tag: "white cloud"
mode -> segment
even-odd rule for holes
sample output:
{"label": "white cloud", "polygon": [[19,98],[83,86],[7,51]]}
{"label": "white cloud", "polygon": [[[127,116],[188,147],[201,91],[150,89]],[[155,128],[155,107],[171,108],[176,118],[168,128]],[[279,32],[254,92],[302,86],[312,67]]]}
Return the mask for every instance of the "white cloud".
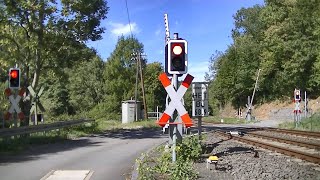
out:
{"label": "white cloud", "polygon": [[[125,35],[129,35],[130,33],[130,26],[129,24],[115,23],[110,23],[111,29],[111,33],[116,36]],[[140,31],[136,23],[131,23],[131,29],[132,33],[139,33]]]}
{"label": "white cloud", "polygon": [[193,76],[194,76],[194,78],[193,82],[201,82],[205,81],[204,76],[205,76],[205,72],[206,72],[210,71],[208,69],[209,62],[205,61],[200,61],[202,62],[196,62],[198,63],[192,62],[194,63],[189,62],[188,69],[188,73]]}

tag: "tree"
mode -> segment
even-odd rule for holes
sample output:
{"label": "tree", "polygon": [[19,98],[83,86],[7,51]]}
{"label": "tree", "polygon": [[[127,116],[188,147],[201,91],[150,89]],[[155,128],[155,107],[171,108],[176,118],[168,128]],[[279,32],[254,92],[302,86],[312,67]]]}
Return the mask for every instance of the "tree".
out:
{"label": "tree", "polygon": [[162,65],[158,62],[154,62],[154,63],[147,64],[146,67],[144,75],[145,79],[145,84],[146,96],[148,108],[149,109],[155,110],[157,105],[161,108],[159,109],[164,109],[164,107],[166,99],[166,92],[158,78],[159,76],[163,71]]}
{"label": "tree", "polygon": [[79,64],[69,71],[69,78],[68,89],[70,93],[70,103],[74,110],[77,112],[89,111],[96,105],[102,101],[103,93],[104,95],[103,87],[105,83],[103,78],[104,62],[99,58],[97,57],[92,60],[88,62],[84,61]]}
{"label": "tree", "polygon": [[[48,59],[55,60],[48,58],[57,51],[50,53],[51,45],[50,41],[54,38],[61,38],[60,44],[63,45],[71,40],[76,41],[80,44],[89,40],[96,40],[100,39],[104,29],[100,27],[100,20],[105,19],[108,9],[106,2],[102,0],[88,1],[90,0],[79,0],[73,1],[67,0],[63,0],[59,2],[46,0],[33,1],[29,0],[18,1],[4,0],[3,3],[3,8],[5,11],[1,14],[3,19],[6,19],[3,24],[5,31],[1,32],[1,36],[7,39],[11,43],[15,44],[18,51],[21,48],[28,50],[28,56],[17,61],[25,67],[29,66],[34,69],[32,85],[35,89],[36,88],[41,70],[45,64],[54,64],[54,61],[48,61]],[[23,33],[22,39],[27,43],[21,44],[15,41],[16,37],[10,33],[13,29],[17,29],[21,35]]]}
{"label": "tree", "polygon": [[40,0],[36,1],[30,0],[20,0],[16,1],[6,0],[2,0],[0,7],[0,26],[2,31],[0,33],[0,54],[6,56],[1,56],[0,62],[9,61],[8,65],[12,65],[18,63],[22,69],[25,75],[25,88],[29,85],[32,78],[32,86],[36,91],[38,84],[40,75],[46,67],[48,70],[52,69],[56,70],[63,69],[65,64],[70,65],[70,60],[74,61],[79,59],[72,59],[73,52],[80,52],[71,50],[83,47],[80,49],[87,49],[84,43],[89,40],[99,40],[104,30],[100,25],[100,20],[105,19],[108,11],[107,3],[103,0],[63,0],[59,1],[51,0]]}
{"label": "tree", "polygon": [[257,70],[262,69],[259,80],[259,87],[255,98],[259,102],[281,98],[287,98],[292,96],[292,91],[296,88],[309,90],[309,95],[314,96],[319,95],[320,75],[319,50],[320,26],[320,0],[315,0],[311,1],[305,0],[266,0],[264,6],[255,6],[248,8],[242,8],[234,15],[235,27],[232,31],[233,44],[229,46],[225,52],[217,54],[211,58],[209,67],[210,71],[205,77],[211,81],[210,89],[211,95],[215,100],[210,102],[215,107],[216,100],[221,104],[231,101],[234,106],[243,106],[246,102],[246,97],[252,93]]}
{"label": "tree", "polygon": [[[136,38],[132,37],[125,38],[124,36],[120,36],[118,40],[115,50],[111,54],[111,55],[107,60],[104,71],[104,76],[105,82],[104,91],[106,92],[104,98],[105,103],[112,108],[109,108],[109,113],[119,114],[121,111],[120,107],[123,100],[127,100],[133,98],[135,94],[136,70],[136,62],[132,58],[132,52],[138,52],[143,53],[143,44],[139,42]],[[146,67],[146,60],[142,60],[142,67]]]}

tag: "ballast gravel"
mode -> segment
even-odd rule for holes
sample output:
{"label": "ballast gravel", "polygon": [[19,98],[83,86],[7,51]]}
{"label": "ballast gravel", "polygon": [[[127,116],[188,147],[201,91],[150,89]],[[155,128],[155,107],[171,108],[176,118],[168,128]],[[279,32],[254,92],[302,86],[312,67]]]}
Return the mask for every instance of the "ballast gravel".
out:
{"label": "ballast gravel", "polygon": [[312,163],[310,163],[277,153],[255,147],[232,140],[224,138],[212,133],[208,133],[205,142],[208,147],[206,153],[218,156],[219,159],[217,165],[211,164],[207,167],[206,157],[200,161],[194,164],[194,168],[199,172],[199,179],[203,180],[222,179],[220,180],[231,179],[243,180],[252,179],[264,180],[267,179],[273,180],[280,179],[287,179],[320,180],[320,166]]}

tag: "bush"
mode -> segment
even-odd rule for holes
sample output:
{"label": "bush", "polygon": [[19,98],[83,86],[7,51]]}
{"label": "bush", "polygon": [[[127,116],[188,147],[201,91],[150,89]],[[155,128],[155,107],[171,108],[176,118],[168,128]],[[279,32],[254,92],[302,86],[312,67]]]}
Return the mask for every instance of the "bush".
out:
{"label": "bush", "polygon": [[165,148],[162,146],[156,150],[155,154],[161,154],[161,156],[157,158],[152,158],[149,156],[147,154],[143,160],[138,160],[138,164],[139,166],[138,170],[139,174],[139,179],[143,180],[148,179],[163,179],[176,180],[197,179],[198,173],[193,170],[193,162],[199,158],[201,154],[202,150],[201,145],[198,139],[198,136],[191,136],[193,137],[184,138],[182,143],[176,147],[177,156],[177,160],[174,164],[172,161],[172,156],[171,151],[165,151]]}

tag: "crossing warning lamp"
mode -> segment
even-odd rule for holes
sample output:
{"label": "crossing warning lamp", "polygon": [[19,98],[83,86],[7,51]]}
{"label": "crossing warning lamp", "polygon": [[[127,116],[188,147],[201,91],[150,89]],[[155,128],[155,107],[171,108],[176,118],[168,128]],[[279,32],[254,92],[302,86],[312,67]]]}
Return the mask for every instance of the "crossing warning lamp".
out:
{"label": "crossing warning lamp", "polygon": [[300,103],[301,99],[300,90],[296,89],[295,88],[294,95],[295,102],[299,101]]}
{"label": "crossing warning lamp", "polygon": [[170,74],[186,74],[187,72],[187,64],[188,58],[187,54],[188,50],[187,46],[187,42],[188,41],[179,39],[180,40],[170,40],[168,43],[168,56],[167,60],[168,72]]}
{"label": "crossing warning lamp", "polygon": [[9,88],[14,89],[19,89],[20,87],[20,69],[18,68],[10,68],[9,71]]}

